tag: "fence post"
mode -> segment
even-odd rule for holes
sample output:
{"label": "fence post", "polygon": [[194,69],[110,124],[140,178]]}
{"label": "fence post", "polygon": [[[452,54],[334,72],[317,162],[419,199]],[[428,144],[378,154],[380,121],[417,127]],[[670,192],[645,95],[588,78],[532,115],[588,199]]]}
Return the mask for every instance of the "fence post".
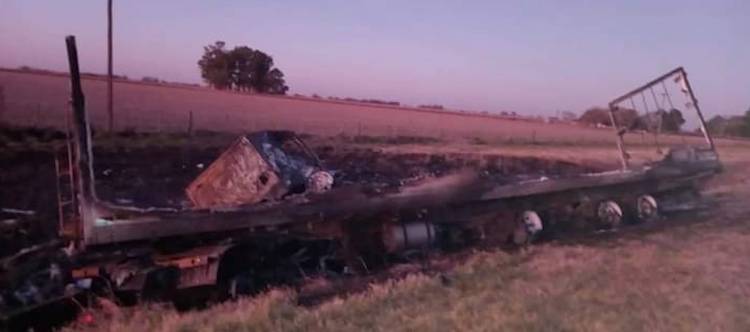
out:
{"label": "fence post", "polygon": [[188,136],[192,136],[193,135],[194,125],[194,121],[193,112],[194,111],[190,110],[189,113],[187,130],[187,134]]}
{"label": "fence post", "polygon": [[41,104],[39,103],[36,104],[35,121],[35,127],[39,128],[43,127],[41,123],[42,121],[42,117]]}
{"label": "fence post", "polygon": [[158,127],[157,132],[161,134],[164,130],[164,117],[162,111],[158,111]]}
{"label": "fence post", "polygon": [[0,86],[0,124],[2,124],[4,120],[3,121],[6,108],[5,105],[5,101],[4,88],[1,84]]}

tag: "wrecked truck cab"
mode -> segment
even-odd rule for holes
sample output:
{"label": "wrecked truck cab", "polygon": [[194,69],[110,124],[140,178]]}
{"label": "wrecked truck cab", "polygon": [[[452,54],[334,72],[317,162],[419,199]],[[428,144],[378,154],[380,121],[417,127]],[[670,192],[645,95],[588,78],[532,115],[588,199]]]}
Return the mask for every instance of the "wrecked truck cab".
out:
{"label": "wrecked truck cab", "polygon": [[333,176],[322,167],[319,159],[293,131],[261,131],[239,137],[186,188],[187,196],[195,208],[202,209],[222,208],[259,203],[265,201],[281,199],[289,195],[310,192],[321,192],[329,190],[333,183]]}

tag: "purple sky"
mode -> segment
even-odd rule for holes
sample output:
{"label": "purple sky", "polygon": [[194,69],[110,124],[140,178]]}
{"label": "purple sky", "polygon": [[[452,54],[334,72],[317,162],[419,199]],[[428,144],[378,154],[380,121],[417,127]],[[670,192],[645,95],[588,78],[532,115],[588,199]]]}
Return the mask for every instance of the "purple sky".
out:
{"label": "purple sky", "polygon": [[[115,0],[115,72],[137,79],[148,75],[172,81],[201,82],[196,62],[204,45],[223,39],[230,45],[247,45],[270,53],[286,75],[292,93],[395,100],[410,104],[441,104],[456,108],[493,111],[507,110],[527,114],[552,114],[557,110],[581,110],[592,105],[603,105],[612,98],[679,65],[685,66],[706,114],[739,114],[750,106],[750,1],[638,1],[291,1],[173,1]],[[16,67],[24,65],[65,71],[64,35],[77,35],[83,71],[106,73],[106,0],[80,0],[72,1],[0,0],[0,67]]]}

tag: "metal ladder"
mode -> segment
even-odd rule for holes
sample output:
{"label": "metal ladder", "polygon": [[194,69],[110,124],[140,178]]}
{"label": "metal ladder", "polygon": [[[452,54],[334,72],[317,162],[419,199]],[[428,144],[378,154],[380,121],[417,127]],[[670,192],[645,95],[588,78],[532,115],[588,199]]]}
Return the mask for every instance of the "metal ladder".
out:
{"label": "metal ladder", "polygon": [[78,199],[78,189],[77,182],[79,179],[79,175],[75,166],[76,160],[75,155],[74,140],[70,128],[69,119],[66,119],[66,144],[55,152],[55,163],[57,192],[58,214],[58,232],[61,237],[65,239],[75,240],[79,238],[81,233],[81,216]]}

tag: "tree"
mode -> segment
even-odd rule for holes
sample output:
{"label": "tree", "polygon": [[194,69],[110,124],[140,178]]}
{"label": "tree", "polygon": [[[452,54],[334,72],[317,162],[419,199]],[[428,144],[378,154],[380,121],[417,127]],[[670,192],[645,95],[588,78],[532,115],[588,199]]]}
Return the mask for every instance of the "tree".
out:
{"label": "tree", "polygon": [[578,121],[584,123],[594,125],[611,125],[611,122],[609,116],[608,110],[598,107],[593,107],[588,109],[579,117]]}
{"label": "tree", "polygon": [[218,41],[213,45],[204,46],[204,54],[198,62],[198,65],[201,70],[201,76],[211,87],[222,90],[231,88],[233,83],[233,78],[231,77],[229,52],[224,48],[226,43],[222,41]]}
{"label": "tree", "polygon": [[248,91],[250,90],[253,73],[253,63],[255,55],[255,51],[247,46],[243,46],[239,47],[236,47],[231,51],[227,53],[229,67],[228,69],[230,72],[229,76],[232,83],[232,88],[239,91]]}
{"label": "tree", "polygon": [[[578,119],[579,122],[595,125],[602,125],[611,126],[611,121],[608,109],[600,107],[591,107],[582,114]],[[626,108],[620,108],[615,112],[615,116],[618,126],[623,127],[631,127],[638,116],[637,111]]]}
{"label": "tree", "polygon": [[710,133],[714,135],[723,136],[750,137],[750,110],[747,110],[744,115],[738,116],[723,116],[717,115],[707,121],[706,126]]}
{"label": "tree", "polygon": [[748,108],[744,115],[741,127],[741,131],[740,136],[746,137],[750,137],[750,108]]}
{"label": "tree", "polygon": [[285,83],[283,76],[284,76],[282,72],[278,69],[274,67],[265,77],[265,84],[264,86],[268,87],[265,93],[276,94],[286,94],[289,88]]}
{"label": "tree", "polygon": [[577,114],[575,112],[569,111],[562,111],[560,116],[561,120],[568,122],[576,121],[578,118]]}
{"label": "tree", "polygon": [[633,124],[639,116],[637,111],[632,109],[626,108],[620,108],[616,111],[615,115],[617,122],[620,127],[629,127],[633,125]]}
{"label": "tree", "polygon": [[160,81],[158,78],[150,76],[143,76],[141,80],[142,82],[153,83],[160,83]]}
{"label": "tree", "polygon": [[272,57],[261,51],[245,46],[238,46],[230,51],[225,48],[225,42],[217,41],[214,45],[204,46],[204,54],[198,62],[202,77],[209,85],[217,89],[232,89],[240,91],[275,94],[286,94],[289,88],[285,83],[283,72],[274,66]]}
{"label": "tree", "polygon": [[720,115],[716,115],[706,122],[706,126],[708,131],[713,135],[721,136],[730,135],[730,128],[731,118],[726,118]]}
{"label": "tree", "polygon": [[664,132],[671,132],[675,133],[680,131],[682,126],[686,121],[681,113],[678,109],[674,109],[674,108],[667,112],[662,110],[657,111],[662,115],[662,125],[661,130]]}
{"label": "tree", "polygon": [[678,132],[681,130],[681,126],[686,122],[680,111],[676,109],[671,109],[670,111],[658,110],[656,112],[652,112],[636,117],[628,128],[631,130],[643,130],[649,132]]}

